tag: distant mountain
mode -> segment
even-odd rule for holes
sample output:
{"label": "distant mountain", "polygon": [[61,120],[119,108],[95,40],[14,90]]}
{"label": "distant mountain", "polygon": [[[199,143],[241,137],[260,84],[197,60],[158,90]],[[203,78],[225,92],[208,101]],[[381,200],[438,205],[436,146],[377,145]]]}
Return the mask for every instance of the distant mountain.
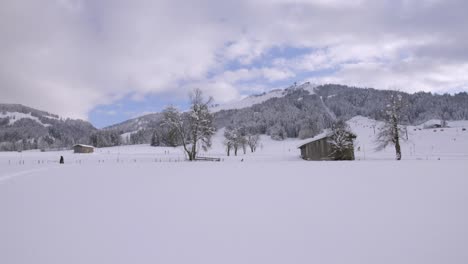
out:
{"label": "distant mountain", "polygon": [[[278,140],[286,138],[308,138],[320,133],[324,128],[328,128],[334,120],[338,118],[347,120],[358,115],[368,117],[377,120],[382,120],[385,116],[384,110],[391,91],[352,87],[332,84],[317,86],[309,83],[305,83],[257,95],[252,95],[241,100],[223,105],[217,105],[211,108],[215,116],[215,124],[218,129],[229,126],[243,126],[252,133],[266,134]],[[460,120],[468,120],[468,93],[451,94],[442,95],[421,92],[413,94],[400,93],[407,103],[405,123],[416,125],[431,119]],[[148,143],[155,132],[164,136],[161,126],[162,114],[150,114],[106,128],[123,134],[128,143]]]}
{"label": "distant mountain", "polygon": [[[214,124],[218,129],[231,126],[242,127],[250,133],[266,134],[277,140],[288,138],[307,138],[315,136],[337,119],[348,120],[356,116],[363,116],[382,121],[385,116],[384,110],[387,104],[391,91],[352,87],[332,84],[316,86],[309,83],[294,85],[284,89],[247,97],[242,100],[212,107],[211,110],[214,114]],[[20,105],[0,105],[0,150],[14,150],[36,148],[48,148],[69,147],[75,143],[91,144],[97,147],[113,146],[121,144],[134,144],[149,143],[153,139],[160,145],[172,146],[178,144],[171,131],[162,125],[163,117],[162,113],[149,114],[98,130],[89,123],[81,120],[62,119],[55,115]],[[418,125],[429,120],[468,120],[468,94],[464,92],[453,95],[446,94],[442,95],[420,92],[412,94],[400,92],[407,105],[404,115],[406,124]]]}
{"label": "distant mountain", "polygon": [[153,135],[155,130],[161,130],[161,123],[163,119],[162,113],[153,113],[132,119],[113,125],[103,128],[102,131],[109,133],[117,133],[120,137],[120,144],[136,144],[149,143]]}
{"label": "distant mountain", "polygon": [[[254,105],[260,104],[273,98],[281,98],[297,90],[306,91],[313,95],[316,86],[307,82],[298,86],[291,86],[285,89],[277,89],[267,92],[259,94],[251,95],[241,100],[235,101],[225,104],[220,105],[218,104],[211,106],[210,111],[213,113],[229,110],[237,110],[251,107]],[[136,132],[140,130],[151,128],[157,128],[160,124],[163,118],[162,113],[152,113],[132,119],[103,128],[103,130],[108,130],[117,131],[123,134]]]}
{"label": "distant mountain", "polygon": [[[163,118],[162,113],[153,113],[125,121],[124,122],[103,128],[103,130],[117,132],[122,135],[122,139],[124,143],[132,144],[149,143],[155,131],[165,130],[161,126]],[[284,89],[277,89],[265,93],[249,96],[241,100],[221,105],[215,105],[210,108],[211,112],[215,113],[215,116],[223,116],[224,111],[239,111],[243,109],[251,108],[253,106],[258,105],[275,98],[282,98],[297,91],[304,92],[307,94],[314,94],[314,90],[316,86],[307,82],[301,85],[294,85]],[[230,123],[231,119],[226,119],[224,123],[220,118],[216,118],[216,126],[219,128],[223,127],[225,123]],[[164,132],[160,132],[159,134],[164,134]]]}
{"label": "distant mountain", "polygon": [[247,97],[239,101],[236,101],[221,105],[217,105],[211,108],[211,112],[218,112],[224,110],[230,110],[247,108],[257,104],[259,104],[273,98],[279,98],[283,97],[292,92],[298,90],[302,90],[308,92],[310,94],[314,94],[314,90],[317,86],[307,82],[301,85],[294,85],[289,87],[285,89],[277,89],[266,92],[261,94],[253,95]]}
{"label": "distant mountain", "polygon": [[116,124],[103,128],[103,130],[108,130],[117,131],[122,134],[125,133],[134,132],[142,129],[153,128],[157,126],[160,122],[164,116],[160,113],[151,113],[153,114],[148,114],[143,116],[132,119]]}
{"label": "distant mountain", "polygon": [[[332,84],[316,86],[304,85],[290,87],[283,92],[281,96],[271,98],[258,104],[254,104],[246,108],[226,110],[222,110],[215,113],[217,127],[236,126],[244,126],[253,133],[267,134],[278,139],[290,137],[308,138],[318,134],[321,130],[330,126],[336,118],[347,120],[358,115],[368,117],[377,120],[383,120],[386,116],[384,111],[392,91],[367,88],[359,88]],[[468,94],[465,92],[452,95],[447,94],[441,95],[422,92],[411,94],[399,92],[407,106],[404,114],[405,118],[404,123],[416,125],[431,119],[448,120],[468,120]]]}
{"label": "distant mountain", "polygon": [[57,115],[18,104],[0,104],[0,151],[11,151],[40,148],[44,149],[69,147],[76,143],[89,143],[90,135],[97,130],[88,122],[82,120],[66,119],[61,118]]}

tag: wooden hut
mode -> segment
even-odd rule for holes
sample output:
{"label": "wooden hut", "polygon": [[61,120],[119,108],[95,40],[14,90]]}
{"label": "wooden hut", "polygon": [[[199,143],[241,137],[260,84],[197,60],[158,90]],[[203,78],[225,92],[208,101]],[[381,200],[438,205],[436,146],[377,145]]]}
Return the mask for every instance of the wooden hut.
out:
{"label": "wooden hut", "polygon": [[73,146],[74,153],[93,153],[94,151],[94,147],[92,146],[80,144],[78,144]]}
{"label": "wooden hut", "polygon": [[[331,134],[322,134],[304,143],[298,147],[301,151],[301,157],[305,160],[355,160],[354,151],[354,147],[352,146],[348,149],[339,155],[334,151],[331,143],[329,143],[330,138]],[[350,140],[354,139],[355,137],[354,135]]]}

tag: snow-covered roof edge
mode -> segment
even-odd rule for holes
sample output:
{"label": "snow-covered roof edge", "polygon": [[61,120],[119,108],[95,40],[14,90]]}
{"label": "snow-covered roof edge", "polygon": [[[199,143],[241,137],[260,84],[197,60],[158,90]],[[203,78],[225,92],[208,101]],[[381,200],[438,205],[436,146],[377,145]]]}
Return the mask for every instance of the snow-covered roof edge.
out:
{"label": "snow-covered roof edge", "polygon": [[305,145],[315,141],[320,140],[324,138],[329,137],[331,135],[331,131],[328,129],[325,130],[325,131],[319,134],[312,138],[306,139],[302,141],[301,142],[298,146],[297,144],[297,148],[300,148]]}
{"label": "snow-covered roof edge", "polygon": [[76,144],[72,147],[80,146],[83,147],[87,147],[94,148],[94,146],[87,145],[83,144]]}

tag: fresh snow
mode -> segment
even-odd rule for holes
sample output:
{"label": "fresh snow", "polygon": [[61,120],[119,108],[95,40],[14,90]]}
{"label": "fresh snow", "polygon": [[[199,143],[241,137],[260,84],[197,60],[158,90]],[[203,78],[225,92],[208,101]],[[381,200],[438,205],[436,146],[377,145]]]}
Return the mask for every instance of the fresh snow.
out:
{"label": "fresh snow", "polygon": [[94,148],[94,146],[82,144],[77,144],[73,146],[89,147]]}
{"label": "fresh snow", "polygon": [[[263,135],[257,153],[229,157],[225,156],[221,129],[213,139],[213,148],[202,156],[223,158],[221,162],[185,162],[183,149],[143,145],[97,148],[93,154],[74,154],[70,151],[48,152],[33,151],[0,153],[0,263],[16,264],[93,263],[105,264],[136,263],[280,263],[367,264],[382,263],[461,264],[468,263],[468,176],[468,132],[461,129],[468,126],[468,121],[449,122],[450,128],[432,130],[408,127],[409,141],[403,143],[403,161],[394,161],[394,151],[390,148],[380,152],[374,152],[373,136],[380,123],[364,117],[355,117],[348,122],[356,135],[356,161],[330,162],[303,161],[299,157],[298,140],[274,141]],[[65,156],[65,165],[58,164],[59,156]]]}
{"label": "fresh snow", "polygon": [[[14,163],[23,160],[34,164],[43,159],[52,162],[59,160],[55,157],[63,156],[70,162],[95,162],[99,160],[114,161],[118,159],[122,162],[131,161],[144,162],[184,160],[184,150],[180,147],[175,148],[169,147],[152,147],[148,145],[133,145],[105,148],[95,148],[95,154],[73,154],[73,151],[49,152],[28,151],[18,152],[0,152],[0,166],[8,165],[8,161]],[[404,160],[424,160],[455,159],[468,160],[468,131],[463,131],[463,128],[468,128],[468,121],[448,121],[449,128],[423,129],[418,126],[407,127],[409,140],[401,142]],[[248,151],[244,156],[240,150],[241,155],[226,157],[223,134],[225,129],[220,129],[213,138],[213,147],[206,153],[202,151],[200,155],[211,157],[221,157],[225,162],[252,161],[269,161],[273,162],[282,161],[300,161],[298,146],[319,138],[327,133],[327,130],[311,139],[300,140],[296,139],[287,139],[283,141],[276,141],[265,135],[261,135],[261,140],[256,153]],[[352,130],[357,136],[355,143],[355,155],[357,160],[392,160],[395,155],[394,148],[390,146],[381,151],[375,151],[375,135],[382,123],[362,116],[357,116],[348,121]]]}
{"label": "fresh snow", "polygon": [[[449,128],[427,129],[422,129],[423,125],[419,126],[408,126],[408,141],[401,141],[403,159],[429,160],[434,159],[468,159],[468,131],[463,131],[463,127],[468,127],[468,121],[448,121]],[[389,159],[395,156],[395,151],[393,146],[388,147],[382,151],[375,152],[375,135],[382,123],[365,117],[358,116],[348,121],[352,130],[356,133],[357,137],[355,144],[355,153],[357,158],[362,159]],[[406,137],[406,135],[401,136]]]}

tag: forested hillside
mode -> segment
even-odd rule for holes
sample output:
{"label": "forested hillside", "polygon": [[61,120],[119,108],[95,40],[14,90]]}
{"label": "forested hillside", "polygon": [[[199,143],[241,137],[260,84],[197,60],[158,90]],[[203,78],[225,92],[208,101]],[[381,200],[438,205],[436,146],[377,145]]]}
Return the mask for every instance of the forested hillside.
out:
{"label": "forested hillside", "polygon": [[[283,97],[276,97],[250,107],[232,110],[223,110],[215,113],[217,127],[234,126],[245,126],[250,131],[262,134],[267,134],[279,139],[290,137],[306,138],[316,135],[324,128],[328,128],[334,119],[342,119],[346,120],[359,115],[369,117],[376,120],[383,120],[385,116],[384,110],[392,91],[387,91],[357,88],[338,85],[324,85],[313,88],[313,93],[301,87],[291,87],[285,90]],[[403,123],[416,125],[430,119],[453,120],[468,120],[468,93],[462,93],[451,95],[435,95],[423,92],[411,94],[401,92],[405,106],[403,115],[405,119]]]}
{"label": "forested hillside", "polygon": [[68,148],[76,143],[88,143],[90,135],[97,130],[88,122],[81,120],[63,119],[56,115],[21,105],[13,104],[0,104],[0,151],[17,151],[29,149],[51,149]]}

